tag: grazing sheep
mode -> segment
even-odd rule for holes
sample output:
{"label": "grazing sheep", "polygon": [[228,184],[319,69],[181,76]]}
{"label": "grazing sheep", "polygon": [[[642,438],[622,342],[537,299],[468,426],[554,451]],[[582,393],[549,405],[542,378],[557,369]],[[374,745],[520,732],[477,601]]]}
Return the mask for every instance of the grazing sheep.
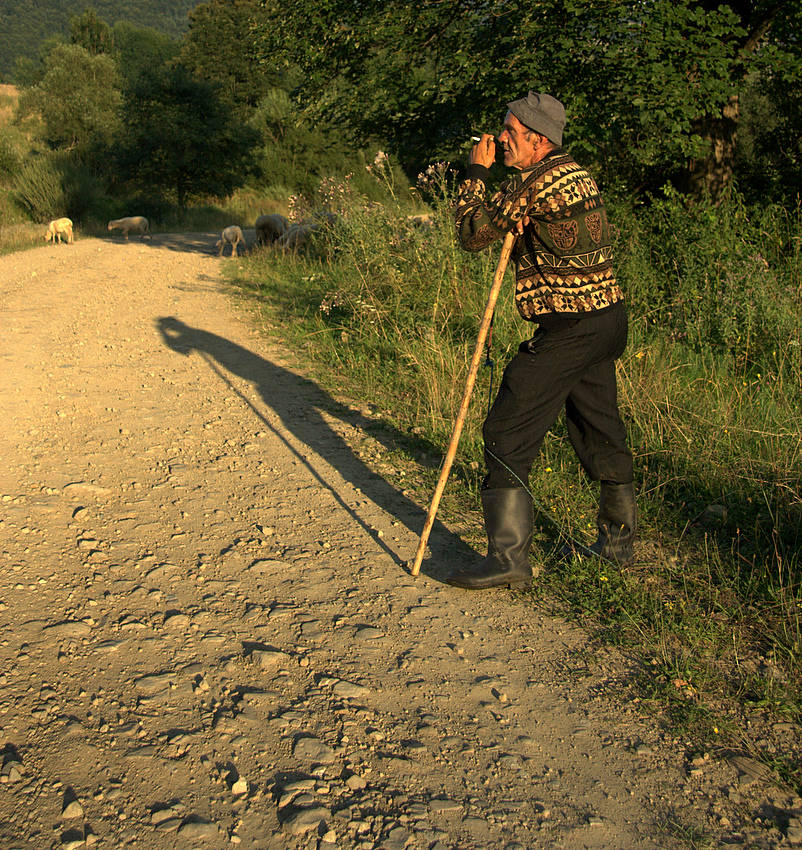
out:
{"label": "grazing sheep", "polygon": [[226,245],[231,244],[231,256],[238,257],[237,246],[240,244],[247,247],[241,228],[235,225],[231,225],[222,230],[221,239],[217,241],[215,247],[220,249],[218,256],[222,256]]}
{"label": "grazing sheep", "polygon": [[282,215],[277,213],[260,215],[256,220],[254,226],[256,233],[256,239],[258,244],[267,245],[277,241],[288,229],[288,220]]}
{"label": "grazing sheep", "polygon": [[142,239],[149,230],[149,223],[146,217],[140,216],[133,216],[109,221],[107,227],[109,231],[120,229],[122,232],[127,242],[129,231],[140,232]]}
{"label": "grazing sheep", "polygon": [[307,243],[311,234],[320,228],[320,223],[311,219],[306,219],[300,222],[290,225],[286,232],[277,240],[277,244],[284,250],[289,250],[296,251]]}
{"label": "grazing sheep", "polygon": [[426,228],[431,228],[435,225],[433,214],[429,213],[422,214],[408,215],[406,220],[415,227]]}
{"label": "grazing sheep", "polygon": [[73,233],[73,223],[68,217],[63,217],[49,222],[45,237],[45,241],[51,241],[55,244],[66,239],[67,244],[71,244],[74,240]]}

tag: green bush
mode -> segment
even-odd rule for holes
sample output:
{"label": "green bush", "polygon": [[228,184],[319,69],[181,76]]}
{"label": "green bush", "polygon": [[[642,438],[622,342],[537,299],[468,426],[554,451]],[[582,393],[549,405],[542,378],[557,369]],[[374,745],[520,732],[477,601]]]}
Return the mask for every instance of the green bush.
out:
{"label": "green bush", "polygon": [[66,202],[62,172],[54,157],[41,154],[30,159],[22,165],[15,179],[14,186],[15,199],[34,221],[46,221],[65,214]]}
{"label": "green bush", "polygon": [[15,177],[21,166],[21,158],[18,153],[15,146],[4,130],[0,127],[0,184],[4,184]]}
{"label": "green bush", "polygon": [[691,202],[667,188],[662,196],[635,212],[623,204],[613,207],[613,220],[618,224],[617,254],[618,270],[635,314],[644,316],[659,335],[682,342],[700,354],[705,351],[729,355],[737,372],[750,368],[767,370],[791,353],[790,367],[799,373],[802,336],[799,317],[800,299],[799,246],[793,235],[800,232],[800,209],[790,212],[775,206],[747,207],[735,191],[723,204]]}

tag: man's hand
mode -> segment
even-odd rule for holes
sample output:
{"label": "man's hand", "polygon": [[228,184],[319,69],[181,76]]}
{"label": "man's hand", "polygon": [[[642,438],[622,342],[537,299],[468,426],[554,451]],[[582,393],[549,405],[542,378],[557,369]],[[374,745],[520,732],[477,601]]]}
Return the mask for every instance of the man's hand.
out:
{"label": "man's hand", "polygon": [[529,216],[525,214],[523,218],[517,223],[514,229],[519,236],[523,234],[525,227],[529,225],[530,220]]}
{"label": "man's hand", "polygon": [[495,142],[493,134],[482,134],[480,140],[474,145],[469,154],[469,164],[478,164],[488,168],[492,166],[495,160]]}

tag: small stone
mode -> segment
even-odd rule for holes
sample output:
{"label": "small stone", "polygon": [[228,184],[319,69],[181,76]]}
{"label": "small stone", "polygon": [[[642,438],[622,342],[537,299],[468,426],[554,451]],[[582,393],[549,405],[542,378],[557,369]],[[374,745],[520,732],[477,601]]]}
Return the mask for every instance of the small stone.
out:
{"label": "small stone", "polygon": [[276,650],[254,650],[251,654],[252,659],[263,669],[274,669],[289,664],[290,660],[290,656],[283,652]]}
{"label": "small stone", "polygon": [[258,574],[263,574],[267,575],[284,572],[292,566],[284,561],[273,559],[257,559],[247,568],[251,572]]}
{"label": "small stone", "polygon": [[367,782],[360,776],[355,774],[348,777],[345,782],[346,786],[352,791],[364,789],[367,785]]}
{"label": "small stone", "polygon": [[352,699],[362,697],[369,693],[369,689],[363,686],[342,680],[333,686],[333,691],[334,695],[341,698]]}
{"label": "small stone", "polygon": [[61,815],[62,819],[72,819],[82,817],[84,813],[83,809],[79,801],[74,799],[68,802],[67,802],[63,809]]}
{"label": "small stone", "polygon": [[192,840],[217,840],[220,836],[220,831],[216,823],[197,820],[184,822],[180,827],[178,833],[181,837],[188,838]]}
{"label": "small stone", "polygon": [[80,638],[88,636],[91,631],[91,627],[86,623],[81,621],[67,620],[52,625],[46,626],[44,630],[50,635],[66,638]]}
{"label": "small stone", "polygon": [[61,489],[64,494],[74,498],[84,495],[98,497],[110,495],[112,491],[108,488],[97,485],[87,482],[74,482],[66,485]]}
{"label": "small stone", "polygon": [[247,794],[248,790],[248,781],[242,778],[240,778],[232,784],[231,789],[232,793],[236,796]]}
{"label": "small stone", "polygon": [[167,673],[149,674],[136,679],[134,683],[138,690],[148,693],[154,693],[165,690],[169,687],[171,679],[171,674]]}
{"label": "small stone", "polygon": [[411,837],[411,833],[406,829],[402,827],[397,827],[391,830],[386,840],[382,842],[381,847],[387,850],[403,850]]}
{"label": "small stone", "polygon": [[446,798],[435,798],[430,801],[429,806],[431,812],[436,813],[459,811],[463,808],[459,802]]}
{"label": "small stone", "polygon": [[323,742],[313,737],[306,737],[297,739],[293,748],[293,755],[297,758],[304,761],[327,764],[335,761],[335,754],[332,748]]}
{"label": "small stone", "polygon": [[327,821],[331,816],[331,812],[323,806],[314,806],[313,807],[302,809],[294,813],[284,821],[283,828],[291,834],[296,835],[304,834],[316,829],[323,822]]}
{"label": "small stone", "polygon": [[184,630],[188,628],[191,621],[189,615],[182,613],[175,613],[166,617],[164,621],[164,627],[173,630]]}

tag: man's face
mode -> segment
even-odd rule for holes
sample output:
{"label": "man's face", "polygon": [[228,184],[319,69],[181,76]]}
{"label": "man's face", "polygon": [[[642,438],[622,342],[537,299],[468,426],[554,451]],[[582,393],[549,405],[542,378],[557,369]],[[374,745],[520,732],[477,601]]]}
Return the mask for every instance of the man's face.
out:
{"label": "man's face", "polygon": [[504,155],[504,166],[521,170],[532,166],[538,161],[535,148],[538,137],[517,119],[512,113],[508,112],[505,118],[503,129],[497,138],[498,143],[502,148]]}

